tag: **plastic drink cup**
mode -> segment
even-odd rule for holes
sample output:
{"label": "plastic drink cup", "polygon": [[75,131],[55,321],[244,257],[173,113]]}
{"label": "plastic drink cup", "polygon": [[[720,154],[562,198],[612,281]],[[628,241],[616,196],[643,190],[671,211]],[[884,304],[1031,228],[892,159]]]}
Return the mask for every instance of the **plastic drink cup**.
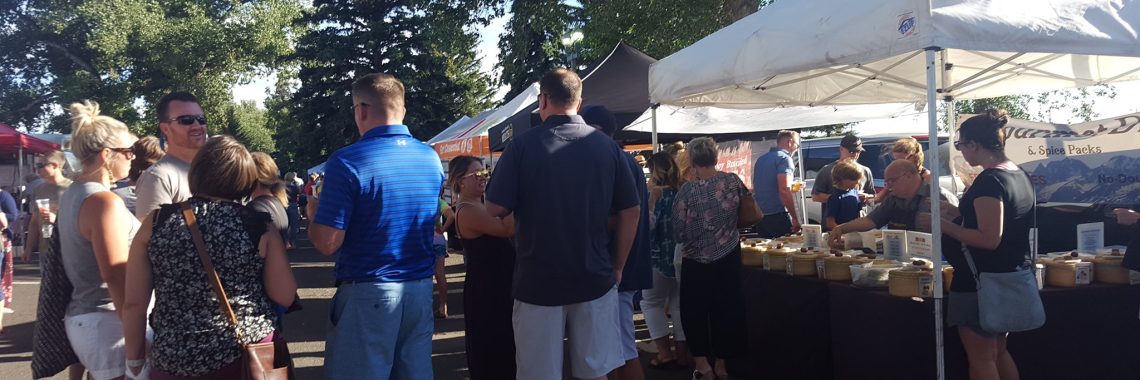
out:
{"label": "plastic drink cup", "polygon": [[[44,218],[41,222],[41,235],[44,239],[52,237],[52,225]],[[50,199],[43,198],[45,199],[36,199],[37,208],[40,210],[50,210],[51,208]]]}

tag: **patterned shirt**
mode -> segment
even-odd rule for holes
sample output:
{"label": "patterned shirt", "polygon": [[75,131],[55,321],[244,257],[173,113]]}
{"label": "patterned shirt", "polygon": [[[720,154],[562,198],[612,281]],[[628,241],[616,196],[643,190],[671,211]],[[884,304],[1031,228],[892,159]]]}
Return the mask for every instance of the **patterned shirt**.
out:
{"label": "patterned shirt", "polygon": [[678,243],[683,244],[683,257],[702,263],[709,263],[719,260],[739,246],[739,233],[737,226],[740,197],[746,194],[747,190],[740,179],[734,174],[718,172],[707,180],[693,180],[685,183],[678,192],[673,208],[674,232]]}
{"label": "patterned shirt", "polygon": [[[241,348],[230,320],[220,309],[220,301],[210,285],[180,208],[176,203],[160,206],[147,249],[150,257],[155,295],[155,305],[150,317],[150,325],[154,331],[154,341],[151,353],[155,367],[168,374],[180,376],[199,376],[216,370],[239,359]],[[259,342],[273,332],[276,316],[263,284],[264,259],[258,253],[260,237],[267,229],[268,215],[253,212],[239,204],[231,202],[210,202],[191,197],[190,202],[208,251],[237,319],[242,344]]]}

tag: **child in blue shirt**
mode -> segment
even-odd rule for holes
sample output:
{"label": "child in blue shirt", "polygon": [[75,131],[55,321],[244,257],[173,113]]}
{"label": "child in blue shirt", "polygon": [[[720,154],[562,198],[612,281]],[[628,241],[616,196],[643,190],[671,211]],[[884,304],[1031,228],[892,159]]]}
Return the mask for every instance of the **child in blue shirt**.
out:
{"label": "child in blue shirt", "polygon": [[825,223],[828,229],[832,229],[836,226],[850,221],[860,217],[862,206],[860,195],[861,183],[864,179],[862,170],[852,162],[848,160],[844,160],[837,163],[832,170],[833,187],[837,190],[832,192],[826,204],[828,213]]}

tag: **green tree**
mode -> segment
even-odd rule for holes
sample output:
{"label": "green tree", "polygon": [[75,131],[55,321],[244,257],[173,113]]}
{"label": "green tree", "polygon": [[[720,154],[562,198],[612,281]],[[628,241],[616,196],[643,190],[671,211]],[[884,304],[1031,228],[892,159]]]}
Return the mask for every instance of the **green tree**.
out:
{"label": "green tree", "polygon": [[753,13],[762,6],[773,2],[769,0],[716,0],[702,1],[680,0],[627,0],[621,1],[599,0],[582,0],[584,44],[584,58],[591,61],[604,57],[619,41],[623,41],[641,50],[652,57],[661,58],[669,55],[742,18]]}
{"label": "green tree", "polygon": [[511,87],[503,100],[509,100],[540,79],[543,74],[555,68],[566,66],[568,62],[561,39],[570,31],[571,26],[577,19],[577,10],[560,0],[532,0],[528,1],[516,0],[511,5],[511,17],[498,43],[500,54],[497,66],[500,70],[499,84]]}
{"label": "green tree", "polygon": [[257,106],[255,102],[247,100],[239,103],[232,103],[227,106],[227,124],[224,130],[218,130],[214,133],[222,133],[232,135],[244,144],[250,151],[267,152],[273,152],[277,149],[273,137],[274,131],[269,128],[267,112]]}
{"label": "green tree", "polygon": [[309,30],[299,41],[294,59],[300,86],[292,96],[294,107],[288,110],[289,118],[295,121],[288,130],[278,130],[278,136],[295,139],[296,143],[282,144],[282,148],[288,149],[294,166],[313,165],[325,159],[331,152],[355,140],[357,132],[351,110],[351,84],[354,78],[370,73],[389,73],[405,84],[407,115],[405,119],[415,137],[426,140],[463,115],[482,111],[490,102],[490,79],[478,71],[478,59],[473,49],[479,37],[471,26],[485,25],[501,12],[501,0],[414,0],[392,1],[317,0],[301,21]]}
{"label": "green tree", "polygon": [[151,134],[157,129],[152,105],[165,93],[176,90],[190,91],[198,97],[212,123],[228,125],[231,86],[273,69],[283,57],[291,53],[293,22],[301,13],[300,0],[198,1],[172,0],[103,0],[79,2],[55,0],[7,0],[0,3],[0,17],[11,24],[0,29],[0,70],[5,78],[0,84],[0,119],[13,120],[22,127],[66,130],[65,118],[60,116],[57,106],[84,99],[98,100],[104,113],[124,120],[136,133]]}

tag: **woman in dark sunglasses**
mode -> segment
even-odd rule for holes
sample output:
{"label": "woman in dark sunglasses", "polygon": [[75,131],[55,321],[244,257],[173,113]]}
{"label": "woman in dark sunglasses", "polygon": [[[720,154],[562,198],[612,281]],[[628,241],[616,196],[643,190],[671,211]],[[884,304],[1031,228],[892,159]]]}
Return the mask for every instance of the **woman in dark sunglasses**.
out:
{"label": "woman in dark sunglasses", "polygon": [[513,215],[502,219],[493,217],[485,210],[483,199],[490,174],[478,157],[462,156],[450,160],[448,183],[456,200],[456,227],[466,256],[467,270],[464,289],[465,340],[469,373],[471,380],[514,378],[516,373],[512,317],[513,303],[512,286],[515,250],[509,239],[515,234]]}
{"label": "woman in dark sunglasses", "polygon": [[117,311],[122,310],[125,291],[125,274],[130,242],[141,225],[131,214],[122,200],[110,190],[112,182],[127,177],[134,154],[132,146],[137,139],[122,122],[99,114],[98,104],[86,101],[70,105],[73,126],[72,151],[82,163],[81,174],[60,198],[57,225],[64,271],[74,288],[64,319],[66,333],[79,360],[87,369],[92,378],[106,379],[124,376],[126,359],[122,324]]}

